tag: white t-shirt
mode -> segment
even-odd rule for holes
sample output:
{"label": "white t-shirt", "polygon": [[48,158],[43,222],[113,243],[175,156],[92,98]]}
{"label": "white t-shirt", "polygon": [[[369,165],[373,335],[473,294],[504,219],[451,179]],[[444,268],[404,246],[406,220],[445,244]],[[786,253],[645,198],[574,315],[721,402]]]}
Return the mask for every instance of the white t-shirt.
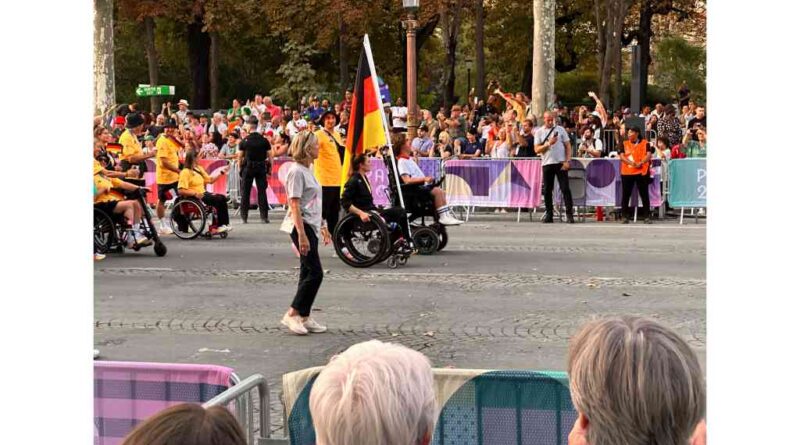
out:
{"label": "white t-shirt", "polygon": [[393,123],[393,128],[407,128],[407,121],[399,118],[407,118],[408,112],[407,107],[391,107],[391,112]]}
{"label": "white t-shirt", "polygon": [[287,132],[288,136],[293,138],[300,130],[307,128],[307,123],[305,119],[301,118],[297,121],[293,120],[287,124]]}
{"label": "white t-shirt", "polygon": [[491,153],[491,158],[509,158],[509,144],[505,141],[499,142],[501,141],[496,141],[495,145]]}
{"label": "white t-shirt", "polygon": [[569,137],[563,127],[559,126],[555,126],[554,128],[540,127],[534,134],[534,145],[542,145],[550,137],[555,136],[557,139],[556,143],[541,155],[542,159],[542,165],[547,165],[561,163],[566,160],[566,145],[569,141]]}
{"label": "white t-shirt", "polygon": [[424,173],[417,164],[413,160],[406,158],[400,158],[398,161],[398,169],[400,176],[408,175],[412,178],[421,178],[426,177]]}

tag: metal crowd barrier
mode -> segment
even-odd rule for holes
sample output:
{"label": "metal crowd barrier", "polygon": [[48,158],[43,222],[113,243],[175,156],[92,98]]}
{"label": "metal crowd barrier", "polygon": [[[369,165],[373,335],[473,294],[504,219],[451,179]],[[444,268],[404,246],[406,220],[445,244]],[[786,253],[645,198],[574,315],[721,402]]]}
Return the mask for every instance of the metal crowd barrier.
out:
{"label": "metal crowd barrier", "polygon": [[[269,389],[266,378],[260,374],[254,374],[222,393],[203,404],[204,408],[215,406],[226,406],[232,402],[236,403],[236,417],[245,430],[248,444],[255,445],[288,445],[288,440],[270,438],[270,398]],[[250,394],[253,389],[257,389],[259,398],[258,427],[253,423],[254,411]]]}

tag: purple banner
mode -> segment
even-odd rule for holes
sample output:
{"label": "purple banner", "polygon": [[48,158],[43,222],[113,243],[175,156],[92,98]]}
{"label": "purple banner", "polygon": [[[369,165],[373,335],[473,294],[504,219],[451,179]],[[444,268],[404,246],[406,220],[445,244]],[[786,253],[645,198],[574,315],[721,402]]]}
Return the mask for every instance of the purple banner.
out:
{"label": "purple banner", "polygon": [[541,201],[541,161],[537,159],[478,159],[476,160],[453,160],[445,162],[447,200],[450,205],[479,206],[486,207],[537,207]]}

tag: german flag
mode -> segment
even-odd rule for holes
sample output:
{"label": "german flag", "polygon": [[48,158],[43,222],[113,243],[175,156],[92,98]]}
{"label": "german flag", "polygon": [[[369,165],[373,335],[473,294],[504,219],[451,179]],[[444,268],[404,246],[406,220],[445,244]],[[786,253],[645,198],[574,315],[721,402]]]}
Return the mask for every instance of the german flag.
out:
{"label": "german flag", "polygon": [[381,147],[388,144],[384,127],[383,112],[380,93],[377,89],[377,77],[374,77],[374,69],[371,65],[372,56],[368,54],[366,46],[362,46],[354,88],[342,171],[342,192],[351,172],[351,163],[354,158],[366,150]]}
{"label": "german flag", "polygon": [[123,147],[121,144],[117,143],[108,143],[106,146],[106,151],[116,156],[120,155],[122,152]]}

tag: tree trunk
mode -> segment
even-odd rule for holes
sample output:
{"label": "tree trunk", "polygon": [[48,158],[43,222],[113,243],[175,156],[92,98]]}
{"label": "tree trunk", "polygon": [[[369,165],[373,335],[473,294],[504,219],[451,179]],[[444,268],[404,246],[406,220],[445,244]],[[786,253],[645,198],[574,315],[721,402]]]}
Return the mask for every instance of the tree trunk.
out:
{"label": "tree trunk", "polygon": [[209,53],[210,54],[211,39],[207,33],[203,31],[202,15],[194,19],[196,20],[188,25],[188,48],[189,62],[192,81],[192,88],[191,107],[195,109],[204,109],[210,107]]}
{"label": "tree trunk", "polygon": [[599,96],[606,106],[610,106],[609,94],[612,69],[614,62],[614,32],[615,26],[614,19],[616,15],[616,4],[622,0],[607,0],[606,7],[606,15],[604,20],[605,36],[605,49],[600,73],[601,73],[600,87]]}
{"label": "tree trunk", "polygon": [[[597,47],[597,67],[598,73],[602,73],[604,65],[606,44],[606,26],[607,26],[603,12],[603,0],[595,0],[595,19],[596,23],[598,44]],[[613,0],[605,0],[609,2]]]}
{"label": "tree trunk", "polygon": [[533,33],[532,99],[531,110],[532,114],[541,119],[545,110],[553,96],[555,61],[555,0],[534,0],[533,7],[534,28]]}
{"label": "tree trunk", "polygon": [[115,98],[113,22],[113,0],[94,0],[94,81],[95,85],[94,100],[94,111],[96,115],[104,114],[114,109],[116,100]]}
{"label": "tree trunk", "polygon": [[346,32],[346,26],[343,20],[341,13],[338,13],[339,40],[339,63],[340,91],[343,98],[348,85],[347,49],[345,40]]}
{"label": "tree trunk", "polygon": [[622,86],[622,55],[621,46],[619,43],[615,43],[616,48],[614,52],[615,60],[615,86],[614,91],[613,110],[619,110],[622,102],[622,93],[623,95]]}
{"label": "tree trunk", "polygon": [[476,14],[476,28],[475,32],[476,42],[476,90],[478,99],[485,99],[486,94],[485,77],[485,63],[484,40],[484,0],[476,0],[475,6]]}
{"label": "tree trunk", "polygon": [[211,109],[216,110],[220,108],[219,81],[219,36],[217,32],[211,32],[210,35],[209,71],[209,85]]}
{"label": "tree trunk", "polygon": [[445,46],[446,59],[443,79],[444,95],[443,101],[446,110],[455,102],[455,69],[457,44],[463,6],[462,0],[456,0],[454,6],[451,7],[445,6],[445,12],[441,15],[444,17],[443,24],[443,39]]}
{"label": "tree trunk", "polygon": [[[155,24],[153,16],[146,16],[143,21],[145,34],[145,47],[148,70],[149,83],[152,87],[158,85],[158,57],[155,42]],[[160,99],[157,95],[150,97],[150,104],[151,112],[156,113],[160,112]]]}
{"label": "tree trunk", "polygon": [[616,79],[616,91],[614,103],[614,109],[619,109],[622,103],[622,78],[623,74],[622,65],[622,35],[624,27],[625,19],[629,10],[632,0],[618,0],[615,22],[614,37],[614,47]]}
{"label": "tree trunk", "polygon": [[640,84],[641,98],[642,103],[646,103],[649,69],[649,65],[651,61],[651,53],[650,49],[652,34],[652,25],[653,11],[650,0],[643,0],[641,8],[639,22],[638,42],[641,52]]}

